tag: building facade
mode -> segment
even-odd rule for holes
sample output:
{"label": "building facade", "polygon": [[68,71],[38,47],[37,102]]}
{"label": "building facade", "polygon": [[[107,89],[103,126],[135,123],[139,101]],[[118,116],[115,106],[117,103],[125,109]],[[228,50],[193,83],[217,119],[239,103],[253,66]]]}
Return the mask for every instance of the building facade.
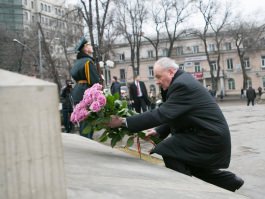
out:
{"label": "building facade", "polygon": [[[32,68],[32,72],[27,73],[35,76],[41,74],[41,78],[48,80],[52,77],[51,71],[48,70],[50,63],[47,59],[47,50],[45,50],[43,43],[43,35],[44,37],[51,56],[61,79],[63,84],[65,79],[70,78],[69,71],[75,56],[73,52],[69,52],[69,50],[73,51],[75,45],[83,34],[84,27],[82,17],[79,13],[77,7],[73,5],[66,5],[64,0],[11,0],[0,0],[0,26],[7,30],[16,33],[12,41],[17,41],[16,45],[26,46],[25,56],[27,56],[24,63],[26,65],[35,65],[28,68]],[[38,64],[39,70],[36,69],[36,61]],[[42,69],[42,73],[37,71]],[[40,28],[41,26],[42,34]]]}
{"label": "building facade", "polygon": [[[200,38],[192,36],[185,36],[175,42],[171,57],[179,64],[180,68],[191,74],[206,87],[206,86],[211,84],[210,68],[207,59],[202,40]],[[243,84],[243,76],[239,57],[237,53],[236,47],[231,37],[226,36],[221,44],[220,74],[218,84],[218,88],[216,92],[218,97],[222,91],[224,96],[240,95]],[[245,67],[249,78],[247,81],[247,87],[252,86],[256,91],[258,87],[265,88],[265,45],[262,47],[245,53],[244,60]],[[133,73],[130,60],[130,46],[124,42],[115,45],[113,59],[115,62],[115,67],[111,70],[111,74],[117,76],[121,82],[128,83],[133,82]],[[144,81],[149,91],[154,91],[158,94],[159,89],[155,83],[153,69],[153,65],[155,62],[155,51],[152,45],[147,40],[142,42],[140,57],[141,63],[139,73],[142,81]],[[209,52],[211,63],[214,69],[214,73],[216,77],[217,60],[216,45],[213,37],[209,36],[207,40],[207,47]],[[161,40],[160,47],[158,51],[159,58],[167,56],[169,43],[165,40]]]}
{"label": "building facade", "polygon": [[23,8],[22,1],[20,0],[15,0],[11,1],[7,0],[1,0],[0,3],[0,25],[9,30],[19,32],[23,31]]}

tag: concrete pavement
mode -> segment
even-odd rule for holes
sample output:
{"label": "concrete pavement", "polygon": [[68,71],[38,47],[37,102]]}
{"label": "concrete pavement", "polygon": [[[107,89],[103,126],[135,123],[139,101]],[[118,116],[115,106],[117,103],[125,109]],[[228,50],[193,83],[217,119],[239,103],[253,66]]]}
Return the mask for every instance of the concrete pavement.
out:
{"label": "concrete pavement", "polygon": [[210,199],[214,198],[219,199],[242,199],[249,198],[236,193],[230,192],[207,183],[195,178],[190,177],[166,168],[162,166],[152,164],[131,156],[114,148],[102,144],[82,137],[75,134],[63,134],[63,138],[65,165],[65,169],[67,184],[68,199],[88,199],[92,198],[99,199],[133,199],[137,198],[152,199],[160,198],[167,199],[177,198],[182,199]]}
{"label": "concrete pavement", "polygon": [[[200,180],[186,176],[168,169],[163,166],[152,164],[131,156],[116,149],[84,138],[77,135],[63,134],[63,140],[65,152],[65,164],[67,180],[68,194],[68,199],[77,198],[81,199],[92,198],[171,198],[175,197],[180,198],[246,198],[263,199],[265,194],[265,181],[265,133],[265,105],[263,104],[248,107],[243,101],[239,103],[219,103],[228,122],[231,131],[232,147],[232,156],[229,170],[242,177],[245,181],[244,186],[235,193],[230,192],[206,183]],[[152,147],[149,143],[142,142],[142,151],[146,153]]]}

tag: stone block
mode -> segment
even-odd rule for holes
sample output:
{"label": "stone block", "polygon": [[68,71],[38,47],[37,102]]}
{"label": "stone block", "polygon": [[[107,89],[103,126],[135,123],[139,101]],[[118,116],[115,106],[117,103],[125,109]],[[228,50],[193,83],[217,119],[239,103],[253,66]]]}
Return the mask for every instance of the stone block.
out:
{"label": "stone block", "polygon": [[10,72],[4,70],[0,70],[0,127],[1,125],[0,138],[0,199],[66,199],[66,187],[64,169],[62,141],[61,137],[59,112],[58,108],[59,100],[57,88],[55,84],[34,78],[29,77]]}

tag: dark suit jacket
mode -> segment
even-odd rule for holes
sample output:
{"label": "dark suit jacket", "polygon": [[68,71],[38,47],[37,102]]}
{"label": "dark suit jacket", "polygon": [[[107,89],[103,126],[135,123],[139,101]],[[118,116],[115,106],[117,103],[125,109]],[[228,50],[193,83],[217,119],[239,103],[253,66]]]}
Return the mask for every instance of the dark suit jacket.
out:
{"label": "dark suit jacket", "polygon": [[[160,135],[161,138],[166,138],[157,145],[154,149],[153,152],[161,155],[175,158],[189,165],[204,168],[227,168],[230,162],[231,150],[230,132],[226,121],[218,105],[206,89],[188,73],[179,70],[175,75],[167,92],[166,100],[159,108],[133,116],[127,118],[127,123],[129,130],[135,132],[153,127],[157,127],[157,131]],[[171,136],[166,139],[170,132]]]}
{"label": "dark suit jacket", "polygon": [[[136,103],[139,101],[139,100],[137,96],[137,85],[136,87],[135,82],[134,82],[130,84],[130,90],[129,88],[130,96],[130,100],[133,100],[135,104]],[[142,92],[143,97],[147,105],[151,104],[150,103],[149,99],[148,98],[147,90],[145,85],[144,82],[140,81],[139,82],[140,88]]]}

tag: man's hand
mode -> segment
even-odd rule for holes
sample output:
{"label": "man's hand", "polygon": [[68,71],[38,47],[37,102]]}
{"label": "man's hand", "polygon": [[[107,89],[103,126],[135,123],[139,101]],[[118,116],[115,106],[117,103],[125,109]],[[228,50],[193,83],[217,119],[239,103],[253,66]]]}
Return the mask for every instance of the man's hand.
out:
{"label": "man's hand", "polygon": [[110,122],[108,124],[109,127],[112,128],[117,128],[121,126],[122,126],[122,118],[114,115],[112,115],[111,118]]}
{"label": "man's hand", "polygon": [[145,136],[146,134],[145,139],[148,140],[149,140],[151,136],[158,136],[158,134],[155,129],[149,129],[149,131],[148,129],[146,133]]}

